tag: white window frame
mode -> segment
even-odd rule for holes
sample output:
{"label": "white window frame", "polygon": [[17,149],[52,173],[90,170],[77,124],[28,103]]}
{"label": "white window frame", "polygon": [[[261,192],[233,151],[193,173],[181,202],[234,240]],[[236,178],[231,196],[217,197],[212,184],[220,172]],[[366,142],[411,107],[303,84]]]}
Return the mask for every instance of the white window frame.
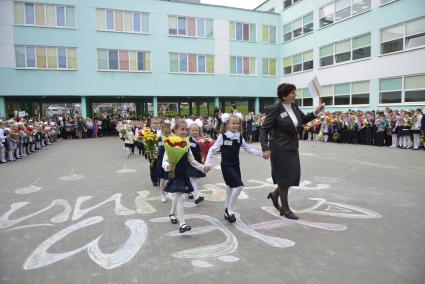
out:
{"label": "white window frame", "polygon": [[[288,23],[284,24],[283,25],[283,29],[284,31],[284,26],[291,24],[291,39],[290,39],[286,41],[285,40],[284,38],[285,34],[284,32],[282,38],[284,44],[285,43],[286,43],[297,39],[310,34],[314,33],[314,12],[312,11],[310,12],[305,14],[300,17],[297,18]],[[310,14],[313,14],[313,22],[312,20],[313,27],[312,31],[308,32],[309,33],[304,33],[304,25],[305,27],[304,18],[306,16]],[[296,37],[294,37],[294,34],[293,23],[301,19],[302,19],[302,24],[301,28],[302,30],[302,34]]]}
{"label": "white window frame", "polygon": [[[264,70],[261,71],[263,71],[262,74],[263,77],[277,77],[278,75],[278,60],[275,58],[262,58],[262,67],[264,67],[263,62],[263,60],[267,60],[267,68],[268,66],[267,74],[264,74]],[[275,60],[276,70],[276,74],[274,75],[270,74],[270,60]]]}
{"label": "white window frame", "polygon": [[[95,8],[96,12],[101,9],[105,12],[105,18],[104,25],[105,29],[98,29],[97,24],[96,27],[96,31],[107,32],[125,33],[146,35],[150,34],[151,21],[151,17],[149,12],[141,11],[125,10],[115,9],[101,8],[97,7]],[[116,31],[116,11],[119,11],[123,13],[123,31]],[[131,14],[131,31],[124,31],[124,15],[126,12]],[[140,15],[140,32],[134,31],[134,14],[137,13]],[[107,12],[112,10],[113,14],[113,29],[108,29],[107,26]],[[148,18],[148,32],[143,32],[143,14],[147,14]],[[97,17],[97,13],[96,13],[96,17]]]}
{"label": "white window frame", "polygon": [[[385,56],[409,51],[418,49],[425,48],[425,45],[413,47],[411,48],[406,48],[406,40],[407,36],[406,29],[408,23],[416,21],[422,19],[424,19],[425,17],[420,17],[404,22],[400,23],[386,27],[380,29],[379,32],[379,38],[380,42],[379,43],[379,56]],[[403,42],[403,49],[398,51],[391,52],[383,54],[382,51],[381,44],[389,42],[394,41],[401,38],[399,38],[386,41],[381,41],[381,37],[382,33],[384,30],[398,26],[402,26],[401,25],[403,26],[403,38],[402,36]]]}
{"label": "white window frame", "polygon": [[[215,75],[215,56],[212,54],[198,54],[194,53],[176,52],[169,52],[168,65],[168,73],[171,74],[175,74],[196,75]],[[187,69],[188,71],[184,72],[185,71],[180,71],[180,62],[179,57],[180,59],[180,54],[187,54]],[[196,57],[196,72],[189,72],[189,60],[189,55],[195,55]],[[177,65],[177,67],[178,71],[176,72],[171,70],[170,58],[171,54],[176,54],[178,58]],[[199,60],[199,56],[204,56],[205,58],[205,72],[199,72],[199,66],[198,64]],[[214,72],[212,73],[208,73],[207,71],[208,69],[207,64],[208,60],[208,56],[214,57],[213,58],[213,62]]]}
{"label": "white window frame", "polygon": [[[263,25],[262,26],[261,32],[263,32],[263,27],[267,27],[268,32],[269,36],[269,38],[268,42],[264,42],[262,37],[262,33],[261,35],[262,41],[261,39],[262,43],[267,44],[277,44],[277,26],[271,25],[265,25],[267,24]],[[273,27],[275,28],[275,42],[270,42],[270,33],[271,35],[270,28]]]}
{"label": "white window frame", "polygon": [[[97,71],[100,72],[112,72],[133,73],[151,73],[153,64],[152,61],[152,56],[150,56],[150,64],[151,70],[130,70],[130,56],[129,56],[128,56],[128,60],[129,70],[120,70],[120,57],[119,53],[120,51],[124,51],[128,52],[128,55],[132,52],[139,52],[148,53],[152,54],[151,53],[150,51],[142,50],[136,50],[118,49],[98,48],[96,49],[97,53]],[[99,55],[98,51],[101,50],[105,50],[107,54],[108,69],[99,69],[98,61],[99,59]],[[115,70],[110,69],[109,62],[109,51],[117,51],[118,68],[119,69]],[[136,61],[138,65],[138,60],[136,57]]]}
{"label": "white window frame", "polygon": [[[232,41],[244,42],[255,43],[257,42],[257,24],[253,23],[243,22],[229,21],[229,40]],[[254,25],[255,35],[255,39],[253,40],[250,38],[249,38],[248,42],[247,40],[243,40],[243,26],[244,24],[248,24],[249,26],[249,30],[250,32],[250,26],[253,25]],[[242,24],[242,39],[240,40],[237,39],[236,32],[236,25],[238,24]],[[235,37],[234,39],[230,38],[230,23],[233,23],[235,28],[235,33],[234,31]],[[248,32],[248,36],[250,37],[250,33]]]}
{"label": "white window frame", "polygon": [[[358,35],[357,35],[353,37],[336,42],[324,45],[319,47],[319,69],[328,68],[333,66],[337,66],[347,64],[358,62],[365,60],[370,60],[372,56],[372,54],[368,57],[361,58],[359,59],[353,60],[353,39],[367,35],[371,34],[370,32],[362,34]],[[341,42],[348,41],[346,40],[350,40],[350,52],[351,56],[350,60],[345,61],[337,63],[336,62],[336,44],[340,43]],[[320,49],[329,45],[333,45],[333,64],[324,66],[320,66],[320,59],[323,57],[320,57]],[[372,48],[372,38],[369,47]],[[367,47],[369,46],[364,46],[360,48],[363,48]],[[359,49],[359,48],[356,48],[356,50]]]}
{"label": "white window frame", "polygon": [[[314,49],[309,49],[311,50],[308,50],[288,56],[283,58],[282,71],[283,76],[290,76],[294,74],[309,72],[314,70]],[[312,61],[313,61],[313,67],[312,69],[304,70],[304,62],[309,62],[304,60],[304,53],[312,51],[313,53],[313,60],[309,60]],[[301,54],[302,59],[301,64],[302,66],[300,71],[293,72],[294,68],[292,67],[294,66],[293,61],[294,63],[293,57],[300,54]],[[285,69],[284,62],[286,58],[288,58],[291,57],[291,73],[285,74]]]}
{"label": "white window frame", "polygon": [[[393,106],[408,105],[406,106],[413,105],[420,105],[425,104],[425,99],[424,101],[410,102],[405,102],[405,92],[406,92],[405,86],[405,82],[406,78],[410,77],[421,76],[425,75],[425,73],[420,73],[416,74],[413,74],[398,76],[379,78],[378,81],[378,87],[379,85],[378,92],[378,97],[379,101],[378,106]],[[401,91],[401,103],[380,103],[380,93],[381,95],[380,84],[381,80],[392,79],[397,79],[395,78],[400,78],[402,79],[402,83],[401,90],[393,90],[385,91],[382,93],[389,92]],[[410,89],[406,91],[408,91],[425,90],[423,89]]]}
{"label": "white window frame", "polygon": [[[48,70],[59,71],[74,71],[78,70],[78,64],[76,64],[77,68],[69,68],[68,59],[68,49],[72,49],[71,48],[75,49],[77,56],[77,47],[54,46],[50,46],[30,45],[15,45],[15,69],[18,70]],[[38,68],[37,65],[38,61],[37,56],[37,48],[43,48],[45,49],[46,59],[46,68]],[[17,67],[16,64],[16,47],[23,47],[24,49],[24,53],[25,67]],[[48,56],[47,49],[49,48],[55,48],[56,50],[56,68],[49,68],[48,65]],[[27,62],[27,55],[26,48],[34,48],[35,54],[35,67],[28,67]],[[66,67],[64,68],[60,68],[59,65],[59,58],[58,49],[60,48],[65,48],[66,50],[65,55]]]}
{"label": "white window frame", "polygon": [[[210,39],[214,39],[214,19],[210,18],[196,17],[187,16],[175,15],[169,14],[167,19],[169,20],[170,17],[176,17],[177,19],[177,34],[175,35],[169,33],[169,29],[168,22],[167,23],[168,36],[173,37],[193,38]],[[186,20],[186,34],[184,35],[180,35],[178,31],[178,20],[179,16],[181,18],[185,18]],[[195,20],[195,36],[189,36],[188,33],[188,18],[194,18]],[[198,35],[198,19],[203,20],[204,24],[204,35],[203,37],[199,36]],[[212,25],[213,29],[212,37],[207,37],[207,32],[206,28],[207,24],[205,23],[209,20],[212,21]]]}
{"label": "white window frame", "polygon": [[[257,59],[256,57],[246,56],[230,55],[229,68],[230,69],[230,67],[231,57],[235,57],[236,61],[235,60],[236,73],[231,73],[231,70],[228,71],[231,76],[238,76],[253,77],[257,76]],[[254,74],[244,74],[243,71],[243,64],[242,67],[242,73],[240,74],[237,73],[237,58],[242,58],[242,65],[243,63],[243,59],[246,58],[250,59],[254,59],[255,63],[255,69],[253,73]],[[248,61],[250,61],[249,59]],[[250,66],[250,63],[249,64]]]}
{"label": "white window frame", "polygon": [[[14,5],[13,9],[15,9],[15,4],[20,3],[24,5],[23,15],[24,19],[24,23],[22,24],[17,24],[16,21],[16,16],[14,11],[13,13],[13,20],[14,26],[24,26],[33,27],[46,28],[69,29],[73,30],[77,29],[77,27],[76,6],[70,5],[64,5],[48,3],[31,2],[21,1],[14,1],[13,4]],[[26,24],[26,14],[25,3],[32,4],[34,5],[34,24]],[[47,12],[46,5],[50,5],[55,7],[55,26],[53,26],[47,25],[47,15],[46,10]],[[43,5],[44,17],[44,25],[37,25],[36,23],[37,21],[35,5],[39,4]],[[60,6],[65,8],[65,26],[58,26],[57,23],[57,6]],[[66,12],[68,8],[69,7],[74,9],[74,27],[68,27],[66,22],[67,12]]]}
{"label": "white window frame", "polygon": [[[353,15],[352,10],[353,4],[353,0],[351,0],[350,9],[350,16],[347,17],[343,19],[336,21],[336,17],[335,16],[337,12],[336,9],[336,1],[338,0],[333,0],[326,3],[326,4],[319,7],[319,19],[318,28],[319,30],[334,25],[338,23],[352,18],[363,14],[368,12],[372,10],[373,6],[373,0],[369,0],[371,1],[370,8],[357,14]],[[333,3],[334,10],[333,17],[333,23],[321,27],[320,24],[320,19],[321,21],[320,15],[320,11],[323,7],[327,6],[332,3]]]}

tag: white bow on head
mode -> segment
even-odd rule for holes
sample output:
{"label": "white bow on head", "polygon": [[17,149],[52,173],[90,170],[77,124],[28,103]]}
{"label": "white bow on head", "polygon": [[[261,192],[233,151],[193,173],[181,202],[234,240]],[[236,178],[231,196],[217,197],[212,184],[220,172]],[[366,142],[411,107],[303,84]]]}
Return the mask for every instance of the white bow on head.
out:
{"label": "white bow on head", "polygon": [[242,113],[238,112],[233,115],[235,115],[241,119],[242,121],[244,117],[243,117]]}
{"label": "white bow on head", "polygon": [[230,114],[228,113],[224,113],[221,115],[221,119],[223,123],[227,123],[230,117]]}
{"label": "white bow on head", "polygon": [[188,119],[184,120],[186,121],[188,128],[190,128],[194,122],[192,119]]}
{"label": "white bow on head", "polygon": [[203,127],[203,123],[199,118],[195,120],[194,123],[195,124],[199,126],[201,129]]}

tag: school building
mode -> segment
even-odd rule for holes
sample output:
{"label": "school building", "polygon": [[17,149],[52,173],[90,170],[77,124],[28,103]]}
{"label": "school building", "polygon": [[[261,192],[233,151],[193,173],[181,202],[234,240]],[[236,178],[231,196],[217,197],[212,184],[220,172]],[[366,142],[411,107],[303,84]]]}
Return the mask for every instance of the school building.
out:
{"label": "school building", "polygon": [[201,4],[197,1],[141,0],[64,0],[24,1],[2,0],[0,4],[0,117],[10,117],[19,112],[43,116],[66,112],[92,116],[100,113],[167,114],[211,114],[215,106],[221,106],[228,112],[232,103],[236,103],[241,111],[261,112],[276,101],[276,86],[284,81],[297,85],[297,104],[305,111],[312,110],[312,98],[306,84],[316,75],[322,86],[322,101],[326,103],[328,111],[355,109],[370,110],[386,108],[407,109],[425,106],[425,0],[270,0],[251,10]]}

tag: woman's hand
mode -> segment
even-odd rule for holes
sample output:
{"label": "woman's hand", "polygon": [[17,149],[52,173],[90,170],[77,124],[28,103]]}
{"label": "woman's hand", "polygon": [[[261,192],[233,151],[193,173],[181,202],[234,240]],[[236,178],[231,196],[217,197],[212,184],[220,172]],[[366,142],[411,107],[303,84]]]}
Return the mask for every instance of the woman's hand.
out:
{"label": "woman's hand", "polygon": [[267,160],[270,158],[271,152],[272,151],[266,150],[268,151],[264,151],[263,154],[263,158]]}
{"label": "woman's hand", "polygon": [[323,110],[324,112],[325,107],[325,103],[320,104],[316,109],[315,112],[314,112],[316,116],[319,115]]}

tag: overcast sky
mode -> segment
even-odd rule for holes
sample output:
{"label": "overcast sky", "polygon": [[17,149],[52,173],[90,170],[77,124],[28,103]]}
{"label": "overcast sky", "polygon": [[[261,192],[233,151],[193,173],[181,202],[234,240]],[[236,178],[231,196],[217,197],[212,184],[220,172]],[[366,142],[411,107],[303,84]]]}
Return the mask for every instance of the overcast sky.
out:
{"label": "overcast sky", "polygon": [[263,0],[201,0],[202,3],[219,5],[236,7],[240,8],[251,9],[257,8],[256,7],[265,1]]}

